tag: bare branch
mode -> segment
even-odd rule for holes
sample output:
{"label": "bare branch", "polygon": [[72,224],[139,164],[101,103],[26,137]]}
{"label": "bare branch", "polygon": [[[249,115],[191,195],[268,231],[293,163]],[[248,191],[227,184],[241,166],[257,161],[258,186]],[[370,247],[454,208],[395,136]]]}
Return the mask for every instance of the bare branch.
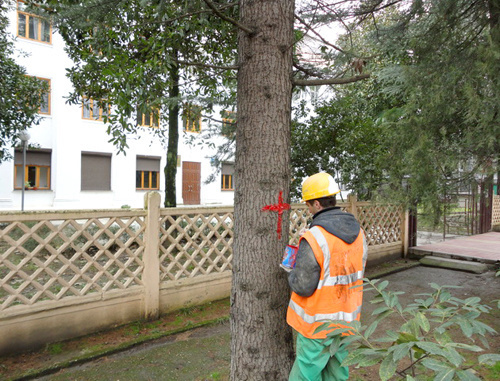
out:
{"label": "bare branch", "polygon": [[297,86],[314,86],[327,85],[346,84],[351,83],[370,78],[370,74],[363,74],[352,77],[344,78],[315,79],[309,80],[305,80],[297,79],[293,80],[293,84]]}
{"label": "bare branch", "polygon": [[310,68],[307,68],[301,65],[297,62],[294,62],[293,65],[297,70],[307,75],[308,76],[317,77],[321,77],[322,73],[319,73]]}
{"label": "bare branch", "polygon": [[212,9],[215,14],[222,19],[231,23],[246,32],[250,35],[255,35],[256,31],[253,30],[238,22],[238,21],[226,16],[209,0],[204,0],[208,7]]}
{"label": "bare branch", "polygon": [[307,23],[307,22],[297,15],[295,15],[295,17],[298,21],[304,25],[313,33],[326,45],[327,45],[340,52],[345,53],[341,48],[337,46],[332,44],[327,41],[317,32],[312,28],[312,26]]}

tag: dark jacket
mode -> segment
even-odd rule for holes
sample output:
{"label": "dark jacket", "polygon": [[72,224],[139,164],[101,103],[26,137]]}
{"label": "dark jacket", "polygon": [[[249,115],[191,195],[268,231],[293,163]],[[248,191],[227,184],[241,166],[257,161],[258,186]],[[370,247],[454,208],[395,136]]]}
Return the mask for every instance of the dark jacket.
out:
{"label": "dark jacket", "polygon": [[[320,267],[309,244],[306,240],[301,240],[297,254],[295,268],[289,273],[288,277],[289,285],[294,292],[301,296],[307,297],[313,294],[317,287],[320,277]],[[314,215],[310,227],[319,226],[348,244],[354,243],[360,233],[360,226],[358,222],[352,214],[344,212],[338,207],[323,209]]]}

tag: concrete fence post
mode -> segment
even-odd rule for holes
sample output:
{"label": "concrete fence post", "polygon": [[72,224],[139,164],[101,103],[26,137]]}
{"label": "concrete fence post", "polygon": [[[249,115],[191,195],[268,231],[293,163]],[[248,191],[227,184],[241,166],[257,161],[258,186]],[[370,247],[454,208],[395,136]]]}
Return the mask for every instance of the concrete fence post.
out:
{"label": "concrete fence post", "polygon": [[354,194],[349,194],[347,200],[349,204],[349,211],[356,219],[358,218],[357,211],[357,196]]}
{"label": "concrete fence post", "polygon": [[142,280],[144,285],[144,316],[146,320],[153,320],[159,317],[160,272],[159,250],[160,238],[160,207],[161,197],[158,192],[148,192],[145,196],[145,208],[147,211],[145,225],[146,226],[144,236],[145,250],[143,256],[144,268]]}
{"label": "concrete fence post", "polygon": [[401,234],[402,244],[403,258],[407,258],[409,243],[409,234],[410,236],[409,227],[409,210],[404,208],[402,208],[401,229]]}

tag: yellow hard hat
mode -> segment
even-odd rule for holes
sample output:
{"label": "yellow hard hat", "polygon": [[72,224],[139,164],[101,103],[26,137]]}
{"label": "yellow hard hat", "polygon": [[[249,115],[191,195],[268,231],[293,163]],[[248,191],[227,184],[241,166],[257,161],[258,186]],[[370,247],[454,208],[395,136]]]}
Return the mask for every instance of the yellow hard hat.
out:
{"label": "yellow hard hat", "polygon": [[332,196],[340,192],[339,186],[335,181],[332,176],[326,173],[317,173],[307,178],[304,182],[302,186],[302,197],[303,201],[312,200],[325,197]]}

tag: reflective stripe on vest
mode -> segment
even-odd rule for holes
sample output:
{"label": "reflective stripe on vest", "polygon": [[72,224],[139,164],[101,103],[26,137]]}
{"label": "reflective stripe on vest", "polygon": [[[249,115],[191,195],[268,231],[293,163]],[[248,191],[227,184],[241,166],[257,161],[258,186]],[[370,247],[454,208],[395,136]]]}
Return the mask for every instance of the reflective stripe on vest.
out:
{"label": "reflective stripe on vest", "polygon": [[330,314],[317,314],[313,316],[307,314],[304,309],[292,300],[290,300],[289,306],[305,323],[312,324],[316,322],[324,322],[340,320],[347,322],[351,322],[357,319],[361,311],[361,306],[351,313],[341,311]]}
{"label": "reflective stripe on vest", "polygon": [[337,276],[333,277],[330,276],[330,253],[327,241],[326,240],[320,229],[315,226],[309,230],[315,238],[323,253],[324,263],[324,278],[320,279],[318,284],[317,289],[320,289],[325,286],[346,285],[353,283],[360,279],[362,279],[364,275],[364,271],[358,271],[350,274]]}

